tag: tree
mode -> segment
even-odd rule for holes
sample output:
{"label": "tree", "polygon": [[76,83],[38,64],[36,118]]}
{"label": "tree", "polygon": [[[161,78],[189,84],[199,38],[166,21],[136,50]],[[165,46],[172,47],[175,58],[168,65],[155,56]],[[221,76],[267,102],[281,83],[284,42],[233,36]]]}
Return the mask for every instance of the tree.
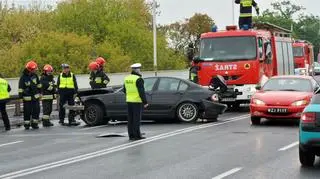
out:
{"label": "tree", "polygon": [[278,2],[271,3],[271,5],[276,12],[280,13],[279,15],[287,19],[293,19],[293,17],[295,14],[300,12],[306,9],[302,6],[291,3],[293,2],[288,0],[285,0],[281,1],[276,1]]}
{"label": "tree", "polygon": [[163,34],[165,34],[168,39],[169,43],[170,48],[171,47],[177,52],[184,54],[185,52],[186,47],[191,43],[195,43],[199,38],[202,33],[208,32],[210,31],[212,26],[215,24],[213,19],[206,14],[195,13],[191,18],[186,19],[182,22],[177,22],[164,26],[160,27]]}

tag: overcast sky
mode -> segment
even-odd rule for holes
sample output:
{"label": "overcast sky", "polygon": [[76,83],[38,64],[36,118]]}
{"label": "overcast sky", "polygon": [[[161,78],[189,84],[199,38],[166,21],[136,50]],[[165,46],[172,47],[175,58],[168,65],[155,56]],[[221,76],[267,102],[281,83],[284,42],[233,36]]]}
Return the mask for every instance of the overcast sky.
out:
{"label": "overcast sky", "polygon": [[[174,22],[180,20],[184,20],[182,19],[190,17],[196,12],[201,13],[206,13],[213,18],[220,29],[224,29],[225,25],[232,24],[232,5],[234,2],[234,0],[156,0],[160,5],[161,14],[158,18],[158,23],[163,24]],[[307,13],[312,13],[315,15],[320,15],[319,7],[320,7],[320,0],[290,0],[305,7]],[[266,9],[270,7],[270,3],[276,0],[256,0],[261,10],[261,12]],[[237,25],[239,13],[239,6],[235,4],[234,8],[235,16],[235,21]]]}
{"label": "overcast sky", "polygon": [[[232,24],[232,5],[234,2],[234,0],[155,0],[160,4],[160,8],[161,14],[157,18],[157,23],[166,24],[181,20],[185,18],[191,17],[195,13],[206,13],[213,18],[220,29],[224,29],[225,25]],[[320,0],[290,0],[305,7],[307,13],[312,13],[315,15],[320,15],[319,6],[320,8]],[[256,0],[260,7],[261,12],[266,9],[270,7],[270,3],[277,0]],[[9,3],[14,1],[19,4],[27,4],[34,0],[7,0]],[[239,13],[239,6],[235,5],[235,16],[234,18],[237,25]],[[60,0],[40,0],[44,3],[50,3],[52,4]],[[153,1],[151,0],[145,0],[148,1]]]}

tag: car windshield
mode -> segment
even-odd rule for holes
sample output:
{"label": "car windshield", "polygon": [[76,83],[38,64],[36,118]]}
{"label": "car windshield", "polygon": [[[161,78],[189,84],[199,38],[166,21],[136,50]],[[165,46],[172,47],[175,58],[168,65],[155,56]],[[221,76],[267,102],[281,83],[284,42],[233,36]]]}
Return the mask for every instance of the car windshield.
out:
{"label": "car windshield", "polygon": [[201,40],[200,57],[202,60],[209,61],[230,61],[247,60],[251,60],[256,58],[257,56],[257,47],[256,38],[254,37],[219,37],[217,38],[209,38],[203,39]]}
{"label": "car windshield", "polygon": [[297,91],[308,92],[312,92],[312,88],[310,80],[306,79],[288,78],[274,78],[267,81],[263,88],[264,91]]}
{"label": "car windshield", "polygon": [[302,57],[303,55],[303,47],[293,47],[293,56],[296,57]]}
{"label": "car windshield", "polygon": [[320,67],[320,64],[318,62],[314,62],[314,67]]}

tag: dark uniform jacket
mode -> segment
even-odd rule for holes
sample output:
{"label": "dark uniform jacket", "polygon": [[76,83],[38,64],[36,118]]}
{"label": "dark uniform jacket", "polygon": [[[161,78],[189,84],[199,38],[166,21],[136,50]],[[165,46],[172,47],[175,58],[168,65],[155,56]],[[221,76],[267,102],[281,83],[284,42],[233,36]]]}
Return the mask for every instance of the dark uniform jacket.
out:
{"label": "dark uniform jacket", "polygon": [[[147,104],[147,102],[144,86],[144,81],[140,74],[133,72],[130,74],[136,75],[140,77],[136,82],[136,85],[138,89],[139,95],[141,99],[143,104]],[[123,89],[124,93],[126,93],[126,89],[124,84]]]}
{"label": "dark uniform jacket", "polygon": [[240,4],[240,18],[241,16],[241,14],[251,14],[252,17],[252,7],[256,7],[254,8],[259,9],[258,6],[258,4],[254,1],[256,0],[252,0],[252,6],[248,6],[246,7],[241,3],[240,2],[242,1],[240,0],[235,0],[236,5],[237,4]]}
{"label": "dark uniform jacket", "polygon": [[[55,93],[56,93],[56,88],[55,84],[54,77],[53,75],[48,75],[44,73],[43,73],[40,80],[42,87],[41,92],[42,90],[42,95],[52,95],[52,99],[53,98]],[[44,98],[45,100],[45,97]]]}
{"label": "dark uniform jacket", "polygon": [[[26,98],[31,97],[31,101],[32,100],[38,100],[40,96],[41,87],[41,84],[39,78],[37,74],[32,74],[26,69],[25,69],[22,74],[19,81],[19,98],[24,99],[22,98],[28,99]],[[26,101],[30,101],[30,100],[26,100]]]}
{"label": "dark uniform jacket", "polygon": [[106,73],[102,70],[98,70],[96,73],[92,72],[90,74],[90,85],[92,89],[105,88],[106,88],[107,85],[110,80]]}
{"label": "dark uniform jacket", "polygon": [[[78,93],[78,87],[76,78],[74,74],[73,75],[74,89],[62,88],[58,87],[60,86],[60,73],[57,79],[57,83],[58,93],[61,94],[74,94]],[[62,76],[65,77],[71,77],[71,72],[68,74],[63,73]]]}

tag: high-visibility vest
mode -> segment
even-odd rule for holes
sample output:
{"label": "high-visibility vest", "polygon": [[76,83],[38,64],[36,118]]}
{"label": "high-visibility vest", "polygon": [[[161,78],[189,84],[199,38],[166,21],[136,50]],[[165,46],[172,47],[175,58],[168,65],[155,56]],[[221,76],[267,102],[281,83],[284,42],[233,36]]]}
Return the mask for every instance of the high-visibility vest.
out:
{"label": "high-visibility vest", "polygon": [[63,73],[61,73],[60,76],[60,83],[59,88],[64,88],[73,89],[75,88],[73,78],[73,73],[69,73],[71,74],[70,77],[63,77]]}
{"label": "high-visibility vest", "polygon": [[252,7],[253,2],[251,1],[253,0],[241,0],[240,3],[243,7]]}
{"label": "high-visibility vest", "polygon": [[240,13],[240,17],[252,17],[252,12],[251,7],[252,9],[253,1],[251,0],[241,0],[240,3],[243,9],[244,10]]}
{"label": "high-visibility vest", "polygon": [[0,78],[0,100],[8,99],[10,96],[8,90],[8,82],[4,79]]}
{"label": "high-visibility vest", "polygon": [[140,78],[139,76],[135,75],[130,75],[125,78],[125,82],[124,82],[126,90],[126,102],[138,103],[142,103],[141,97],[140,97],[138,89],[136,85],[137,80]]}

